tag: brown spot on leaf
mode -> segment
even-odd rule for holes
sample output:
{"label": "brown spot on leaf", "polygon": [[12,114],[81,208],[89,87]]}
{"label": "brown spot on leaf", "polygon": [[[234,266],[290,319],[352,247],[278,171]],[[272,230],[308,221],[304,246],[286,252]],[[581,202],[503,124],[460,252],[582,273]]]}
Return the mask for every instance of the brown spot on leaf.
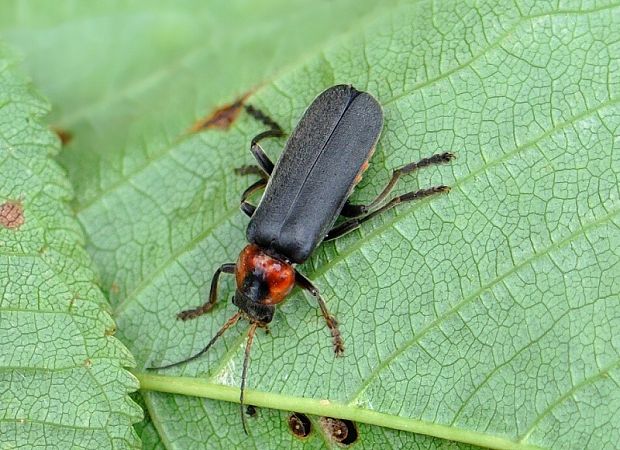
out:
{"label": "brown spot on leaf", "polygon": [[113,282],[110,287],[110,293],[116,295],[120,292],[120,288],[117,283]]}
{"label": "brown spot on leaf", "polygon": [[199,120],[190,128],[190,132],[198,132],[207,129],[213,128],[224,129],[228,129],[236,119],[241,112],[244,102],[253,91],[249,91],[231,103],[223,105],[211,113],[205,118]]}
{"label": "brown spot on leaf", "polygon": [[326,435],[330,437],[334,441],[340,444],[349,445],[355,442],[358,437],[358,432],[354,423],[350,420],[325,417],[321,417],[319,421]]}
{"label": "brown spot on leaf", "polygon": [[116,331],[116,327],[113,327],[106,329],[104,333],[105,336],[112,336],[114,335]]}
{"label": "brown spot on leaf", "polygon": [[92,360],[90,358],[86,358],[83,363],[84,365],[84,367],[88,368],[92,367]]}
{"label": "brown spot on leaf", "polygon": [[73,134],[67,130],[56,127],[51,127],[51,129],[58,137],[62,145],[62,146],[66,146],[69,142],[70,143],[73,138]]}
{"label": "brown spot on leaf", "polygon": [[18,201],[8,201],[0,205],[0,224],[6,228],[11,229],[17,229],[24,224],[24,212],[22,203]]}
{"label": "brown spot on leaf", "polygon": [[288,423],[289,427],[292,432],[296,437],[301,438],[305,438],[310,434],[311,430],[311,423],[309,419],[305,414],[299,413],[293,413],[289,416]]}

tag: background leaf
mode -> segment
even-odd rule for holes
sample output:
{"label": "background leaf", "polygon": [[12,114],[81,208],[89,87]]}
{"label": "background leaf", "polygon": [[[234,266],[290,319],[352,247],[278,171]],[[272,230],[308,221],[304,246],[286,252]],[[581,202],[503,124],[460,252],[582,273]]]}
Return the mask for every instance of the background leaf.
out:
{"label": "background leaf", "polygon": [[[381,12],[337,15],[320,6],[288,18],[275,3],[259,12],[232,3],[215,17],[196,8],[161,11],[117,3],[93,19],[89,12],[67,24],[18,12],[38,33],[23,25],[5,34],[28,51],[30,67],[59,106],[55,122],[75,135],[62,159],[80,193],[76,208],[115,308],[120,334],[141,364],[175,361],[201,348],[234,308],[223,301],[210,317],[183,324],[174,320],[175,312],[204,300],[212,272],[221,262],[233,260],[241,248],[246,220],[237,210],[239,194],[250,181],[236,177],[231,168],[251,161],[247,143],[262,127],[243,115],[228,132],[186,133],[193,123],[218,104],[229,102],[286,64],[294,69],[283,71],[249,100],[266,110],[290,131],[315,94],[331,84],[349,82],[376,95],[385,107],[386,123],[379,147],[355,200],[368,200],[384,185],[392,168],[438,151],[454,150],[459,159],[450,166],[421,172],[399,184],[400,191],[442,183],[455,187],[449,196],[400,208],[334,244],[326,244],[301,269],[318,283],[340,321],[347,345],[347,358],[334,361],[326,331],[313,303],[299,292],[278,310],[270,336],[259,336],[254,350],[250,386],[260,392],[330,400],[406,418],[444,425],[515,447],[612,448],[620,439],[613,420],[620,408],[617,328],[619,319],[618,132],[619,8],[612,2],[420,2],[381,6]],[[243,445],[235,404],[145,392],[146,406],[165,446],[172,448]],[[228,335],[204,358],[175,371],[238,387],[243,335]],[[251,431],[254,446],[303,445],[286,434],[285,413],[262,410]],[[361,446],[442,446],[439,440],[361,425]],[[63,71],[63,78],[42,69],[56,56],[50,49],[71,57],[65,63],[87,72]],[[324,29],[346,16],[354,31],[325,45]],[[281,25],[249,36],[258,14]],[[206,29],[210,33],[189,57],[175,58]],[[181,36],[170,53],[154,50],[153,42],[169,42],[170,35]],[[129,24],[149,31],[134,41],[121,32]],[[75,37],[80,26],[89,31],[88,53]],[[316,56],[300,64],[308,42],[315,42]],[[230,298],[233,287],[230,279],[223,284],[222,299]],[[319,432],[303,446],[326,445]],[[267,151],[276,157],[283,142],[271,142]],[[131,46],[120,58],[107,49]],[[348,12],[352,2],[334,6]],[[78,81],[64,73],[82,73]]]}
{"label": "background leaf", "polygon": [[2,347],[0,358],[0,448],[139,448],[139,443],[131,424],[140,418],[140,410],[129,398],[128,393],[137,388],[137,380],[121,367],[134,365],[133,357],[113,335],[115,327],[102,294],[95,286],[88,256],[83,248],[83,234],[65,202],[71,198],[72,191],[64,173],[50,157],[58,153],[59,140],[40,122],[49,105],[31,91],[31,87],[15,72],[14,58],[0,45],[0,204],[0,340]]}

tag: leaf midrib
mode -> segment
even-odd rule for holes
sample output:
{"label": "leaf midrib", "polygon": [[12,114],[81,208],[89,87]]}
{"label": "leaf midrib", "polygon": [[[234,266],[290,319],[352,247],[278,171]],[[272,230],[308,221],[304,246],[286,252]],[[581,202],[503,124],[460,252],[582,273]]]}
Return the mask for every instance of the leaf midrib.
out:
{"label": "leaf midrib", "polygon": [[[335,417],[372,425],[428,435],[444,439],[498,449],[539,450],[535,445],[513,441],[505,437],[496,436],[485,433],[403,417],[324,400],[290,396],[277,393],[265,392],[246,389],[245,396],[247,403],[257,406],[286,411],[293,411],[320,416]],[[238,403],[239,399],[239,388],[214,384],[200,378],[172,377],[141,373],[133,373],[138,379],[143,390],[193,396]],[[147,391],[145,402],[155,425],[160,433],[165,431],[155,416],[154,406]]]}
{"label": "leaf midrib", "polygon": [[[550,245],[540,252],[536,253],[487,285],[483,286],[474,293],[462,301],[449,311],[428,325],[409,342],[403,346],[380,365],[381,368],[385,367],[402,352],[413,345],[431,329],[447,317],[452,315],[465,304],[470,302],[492,286],[509,275],[528,265],[536,259],[564,246],[597,226],[605,224],[620,213],[619,208],[596,220],[581,226],[567,237]],[[525,442],[535,429],[537,424],[557,406],[580,389],[591,384],[614,368],[620,365],[620,360],[617,360],[582,380],[549,404],[541,414],[537,416],[528,429],[518,437],[516,441],[505,441],[502,437],[496,441],[503,445],[493,448],[539,448]],[[294,409],[301,412],[338,417],[381,426],[403,429],[395,424],[394,420],[409,420],[415,431],[407,427],[406,431],[418,432],[442,438],[447,438],[441,433],[433,433],[425,432],[418,428],[424,422],[383,413],[378,413],[383,416],[392,417],[391,422],[385,422],[377,423],[372,420],[365,420],[356,413],[360,411],[371,411],[354,405],[356,399],[371,382],[367,382],[354,394],[353,398],[342,405],[346,408],[350,408],[352,416],[345,414],[331,414],[328,407],[317,400],[324,411],[306,410],[297,403]],[[288,406],[279,404],[277,400],[282,395],[269,392],[262,392],[265,402],[255,401],[252,396],[260,391],[248,390],[246,394],[247,401],[258,406],[288,410],[293,410]],[[137,373],[136,377],[140,380],[142,389],[149,389],[149,382],[152,377],[162,379],[166,382],[173,380],[183,380],[181,384],[185,385],[193,383],[201,379],[178,377],[162,377],[158,375],[143,374]],[[464,439],[460,441],[480,445],[487,445],[494,447],[486,439],[497,439],[497,437],[489,434],[475,432],[476,440]],[[212,395],[201,395],[197,392],[188,392],[184,389],[163,389],[156,389],[157,391],[204,396],[217,399],[222,394]],[[208,383],[204,383],[212,385],[214,389],[224,390],[231,389],[236,393],[238,389],[223,385]],[[440,427],[454,429],[456,433],[469,431],[460,429],[451,425]],[[302,397],[288,397],[294,401],[298,402],[309,400]],[[373,381],[379,371],[374,371],[367,380]],[[227,398],[226,401],[237,401],[238,397],[233,399]],[[215,374],[208,378],[214,379]],[[455,440],[455,435],[450,438]]]}

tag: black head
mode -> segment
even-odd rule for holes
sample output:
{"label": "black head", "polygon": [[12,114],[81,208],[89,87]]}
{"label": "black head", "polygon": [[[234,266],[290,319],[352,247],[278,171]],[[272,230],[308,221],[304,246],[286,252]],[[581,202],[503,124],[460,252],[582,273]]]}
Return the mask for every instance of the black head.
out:
{"label": "black head", "polygon": [[244,292],[237,290],[232,300],[234,305],[235,305],[249,317],[253,322],[257,322],[261,324],[266,324],[272,321],[275,309],[275,306],[271,305],[264,305],[255,301],[250,297],[245,295]]}

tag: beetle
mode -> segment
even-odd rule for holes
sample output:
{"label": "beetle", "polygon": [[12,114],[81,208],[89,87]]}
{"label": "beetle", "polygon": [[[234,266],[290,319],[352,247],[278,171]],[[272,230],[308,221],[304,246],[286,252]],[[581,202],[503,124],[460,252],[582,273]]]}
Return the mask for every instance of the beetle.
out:
{"label": "beetle", "polygon": [[[260,141],[266,138],[284,136],[283,130],[276,122],[257,108],[247,105],[245,111],[270,128],[252,139],[250,149],[258,165],[240,167],[238,174],[257,174],[261,178],[245,190],[241,197],[241,209],[250,219],[246,233],[248,242],[235,263],[223,263],[213,274],[208,300],[201,306],[180,312],[177,317],[182,320],[194,319],[210,311],[216,303],[219,277],[222,273],[235,274],[236,290],[232,302],[239,310],[221,328],[200,352],[184,360],[152,369],[165,369],[193,360],[206,353],[223,333],[244,317],[250,322],[244,356],[240,390],[241,413],[243,428],[247,432],[244,410],[244,394],[252,343],[257,328],[265,328],[272,321],[275,309],[297,285],[316,299],[331,335],[335,356],[342,356],[344,344],[336,319],[329,311],[317,287],[294,267],[306,261],[321,242],[335,239],[358,228],[363,223],[401,203],[408,202],[449,191],[444,185],[409,192],[384,201],[400,177],[421,168],[450,161],[455,156],[450,152],[440,153],[394,170],[388,183],[375,199],[367,205],[350,203],[349,197],[368,166],[383,127],[383,114],[381,106],[373,96],[350,85],[336,85],[325,90],[311,103],[289,138],[275,166],[262,149]],[[258,207],[247,201],[251,194],[264,188],[264,193]]]}

